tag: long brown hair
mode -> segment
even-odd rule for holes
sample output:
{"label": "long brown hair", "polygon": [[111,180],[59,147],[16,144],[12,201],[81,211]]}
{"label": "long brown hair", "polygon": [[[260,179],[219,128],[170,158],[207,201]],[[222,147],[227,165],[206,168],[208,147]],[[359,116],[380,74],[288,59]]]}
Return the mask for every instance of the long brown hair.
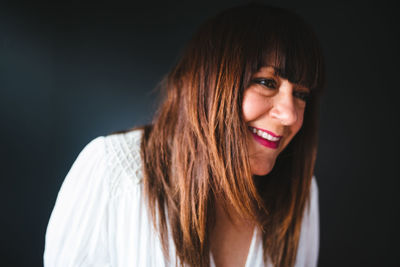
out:
{"label": "long brown hair", "polygon": [[[210,266],[210,247],[209,234],[215,222],[215,199],[222,199],[224,204],[232,206],[237,213],[254,220],[262,231],[265,261],[269,256],[274,266],[293,266],[295,262],[303,213],[309,197],[311,180],[316,156],[317,142],[317,114],[318,100],[324,77],[322,56],[317,39],[308,25],[295,14],[287,10],[255,4],[225,10],[203,24],[186,47],[181,58],[166,78],[162,86],[165,91],[165,98],[151,126],[145,126],[141,148],[144,167],[144,185],[148,207],[152,215],[153,222],[160,235],[166,257],[168,257],[168,239],[172,236],[180,265],[199,266]],[[278,158],[272,171],[264,177],[252,177],[246,140],[248,128],[242,117],[242,106],[243,92],[249,84],[252,75],[262,66],[273,65],[280,76],[311,89],[311,97],[307,104],[302,128]]]}

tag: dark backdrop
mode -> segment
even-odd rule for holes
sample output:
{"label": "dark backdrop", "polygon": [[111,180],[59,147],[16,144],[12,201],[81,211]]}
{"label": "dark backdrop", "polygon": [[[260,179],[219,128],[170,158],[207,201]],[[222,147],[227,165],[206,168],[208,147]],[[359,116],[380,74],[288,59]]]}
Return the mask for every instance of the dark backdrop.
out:
{"label": "dark backdrop", "polygon": [[[0,189],[1,217],[1,266],[41,266],[45,231],[57,193],[66,174],[83,146],[95,137],[149,122],[154,112],[158,98],[154,88],[175,62],[180,50],[199,24],[206,18],[222,9],[246,1],[198,1],[193,3],[161,1],[138,5],[102,1],[92,4],[59,1],[55,3],[1,4],[0,9],[0,58],[1,180]],[[397,129],[399,100],[398,95],[398,17],[394,8],[383,4],[371,6],[320,2],[280,1],[265,1],[279,6],[293,8],[312,24],[320,38],[326,58],[327,72],[327,86],[321,109],[320,143],[316,173],[320,195],[321,235],[320,266],[397,266],[399,246],[398,173],[399,133]]]}

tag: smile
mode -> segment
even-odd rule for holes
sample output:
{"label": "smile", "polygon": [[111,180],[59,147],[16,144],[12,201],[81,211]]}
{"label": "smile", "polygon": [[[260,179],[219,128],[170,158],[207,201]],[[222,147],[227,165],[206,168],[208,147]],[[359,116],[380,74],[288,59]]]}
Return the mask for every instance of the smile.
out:
{"label": "smile", "polygon": [[282,136],[278,136],[273,133],[266,130],[252,127],[249,126],[249,130],[251,131],[254,138],[257,142],[264,146],[275,149],[278,148]]}

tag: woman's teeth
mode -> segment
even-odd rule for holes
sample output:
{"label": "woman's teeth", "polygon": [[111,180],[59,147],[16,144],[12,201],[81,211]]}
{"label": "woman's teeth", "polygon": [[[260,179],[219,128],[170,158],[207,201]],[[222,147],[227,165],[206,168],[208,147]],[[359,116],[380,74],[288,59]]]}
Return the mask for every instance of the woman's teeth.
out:
{"label": "woman's teeth", "polygon": [[255,134],[256,134],[261,137],[269,141],[271,141],[275,142],[281,139],[279,138],[281,137],[275,137],[273,136],[268,133],[262,131],[258,129],[254,128],[251,127],[252,132]]}

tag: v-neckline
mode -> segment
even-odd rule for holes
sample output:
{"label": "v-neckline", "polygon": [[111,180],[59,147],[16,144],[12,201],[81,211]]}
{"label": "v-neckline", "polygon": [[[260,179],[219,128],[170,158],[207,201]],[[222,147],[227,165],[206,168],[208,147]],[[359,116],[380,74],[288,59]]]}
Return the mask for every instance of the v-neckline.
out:
{"label": "v-neckline", "polygon": [[[252,237],[248,251],[244,267],[250,267],[251,260],[253,257],[253,256],[255,249],[257,238],[257,236],[258,232],[257,227],[254,227],[252,235]],[[210,266],[212,267],[216,267],[215,263],[214,258],[211,251],[210,252]]]}

